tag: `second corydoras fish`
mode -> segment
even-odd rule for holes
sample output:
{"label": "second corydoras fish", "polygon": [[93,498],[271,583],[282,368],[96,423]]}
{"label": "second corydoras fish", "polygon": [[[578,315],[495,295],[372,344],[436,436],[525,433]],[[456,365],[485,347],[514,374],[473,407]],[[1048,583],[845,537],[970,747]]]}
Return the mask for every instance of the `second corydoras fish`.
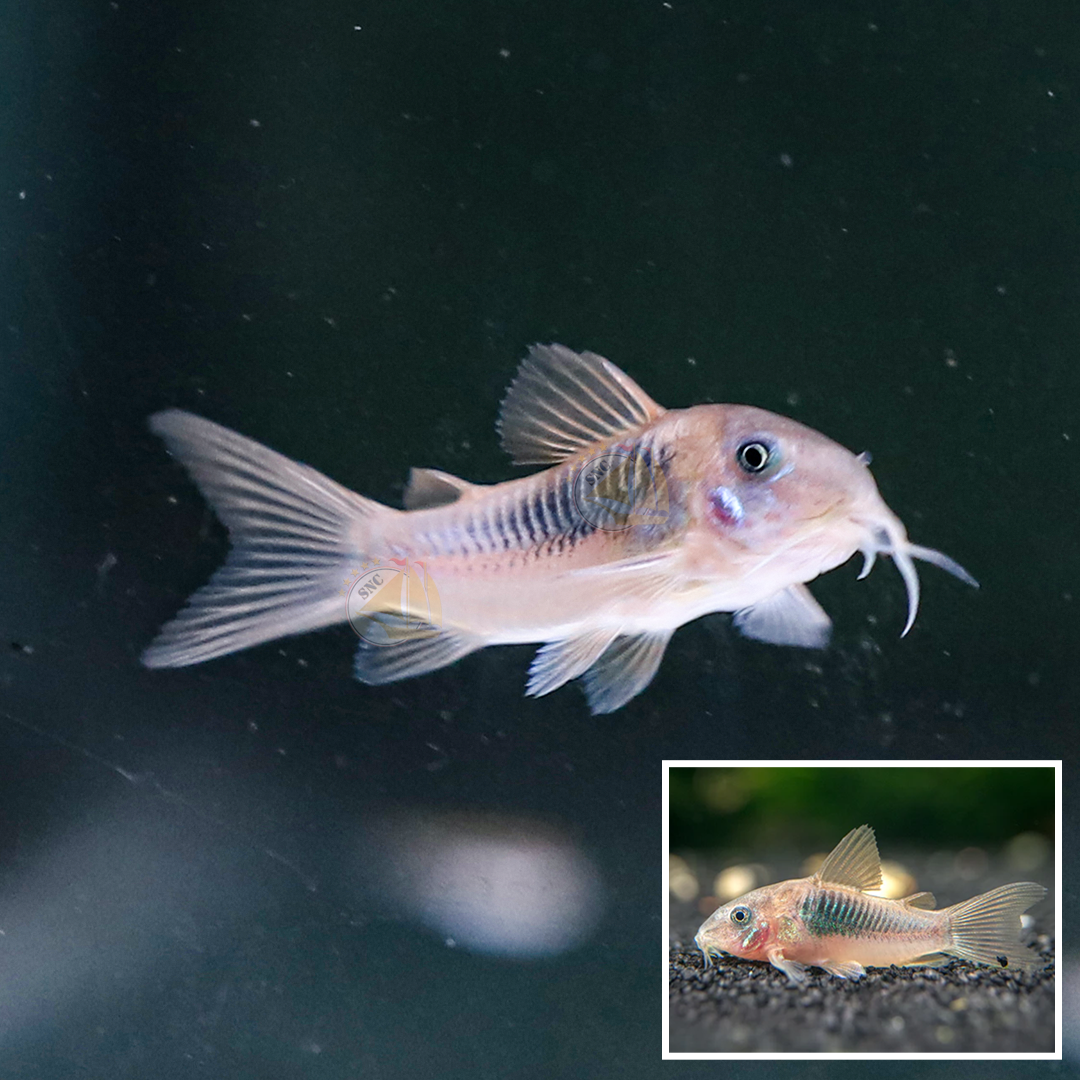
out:
{"label": "second corydoras fish", "polygon": [[580,676],[593,713],[612,712],[649,686],[674,629],[709,612],[735,612],[735,624],[745,636],[776,644],[822,647],[832,624],[804,584],[862,551],[866,576],[878,552],[892,556],[908,589],[907,633],[918,611],[919,585],[912,559],[924,559],[975,585],[964,569],[942,553],[912,544],[877,490],[865,457],[794,421],[754,407],[716,404],[666,411],[614,365],[599,356],[553,345],[532,347],[503,403],[499,423],[502,441],[516,463],[550,466],[540,473],[494,485],[476,485],[435,470],[414,469],[405,496],[406,511],[386,507],[217,424],[175,409],[154,415],[151,426],[188,470],[229,530],[232,548],[227,562],[163,631],[143,656],[151,668],[194,664],[266,641],[349,620],[362,632],[354,673],[366,683],[384,683],[432,671],[490,644],[545,642],[530,670],[528,693],[541,696]]}
{"label": "second corydoras fish", "polygon": [[748,960],[767,960],[796,983],[805,980],[804,966],[818,966],[835,976],[859,979],[867,966],[926,964],[957,957],[979,964],[1028,968],[1038,961],[1036,955],[1019,942],[1020,915],[1046,895],[1044,886],[1029,882],[1006,884],[962,903],[936,911],[934,895],[924,891],[899,900],[867,895],[882,886],[881,866],[873,830],[864,824],[844,837],[814,875],[757,889],[717,909],[701,927],[695,939],[709,966],[710,958],[724,952]]}

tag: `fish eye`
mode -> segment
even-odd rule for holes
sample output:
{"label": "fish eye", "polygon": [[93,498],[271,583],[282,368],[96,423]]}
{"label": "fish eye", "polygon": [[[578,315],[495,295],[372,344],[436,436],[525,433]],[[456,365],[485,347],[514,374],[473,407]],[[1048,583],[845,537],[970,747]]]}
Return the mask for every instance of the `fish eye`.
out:
{"label": "fish eye", "polygon": [[731,920],[738,925],[743,925],[750,919],[751,915],[750,909],[746,907],[741,906],[735,908],[731,913]]}
{"label": "fish eye", "polygon": [[765,443],[759,440],[751,440],[739,446],[735,456],[740,467],[749,474],[756,474],[762,472],[770,463],[774,455],[773,449]]}

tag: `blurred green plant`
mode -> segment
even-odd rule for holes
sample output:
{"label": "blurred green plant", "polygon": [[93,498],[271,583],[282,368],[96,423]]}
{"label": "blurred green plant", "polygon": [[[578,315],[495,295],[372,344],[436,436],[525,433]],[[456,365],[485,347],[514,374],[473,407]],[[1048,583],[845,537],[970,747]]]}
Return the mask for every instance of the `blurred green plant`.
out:
{"label": "blurred green plant", "polygon": [[916,843],[972,844],[1001,842],[1027,829],[1054,837],[1054,772],[1052,768],[964,767],[776,767],[674,768],[670,769],[670,848],[704,850],[738,843],[831,844],[853,827],[866,822],[896,839]]}

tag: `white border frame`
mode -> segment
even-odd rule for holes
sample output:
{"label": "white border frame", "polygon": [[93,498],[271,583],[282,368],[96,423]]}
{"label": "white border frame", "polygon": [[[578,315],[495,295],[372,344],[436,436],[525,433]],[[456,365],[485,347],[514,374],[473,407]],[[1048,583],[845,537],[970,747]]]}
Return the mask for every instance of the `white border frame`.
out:
{"label": "white border frame", "polygon": [[[941,1060],[1062,1060],[1062,1013],[1060,957],[1062,893],[1062,760],[868,760],[850,759],[826,761],[802,760],[679,760],[662,760],[662,953],[662,1059],[667,1060]],[[781,767],[852,768],[940,768],[944,767],[1053,768],[1055,776],[1055,885],[1054,889],[1055,915],[1055,1048],[1054,1052],[1010,1053],[977,1053],[896,1052],[888,1053],[844,1052],[669,1052],[669,849],[669,770],[674,767],[728,768]]]}

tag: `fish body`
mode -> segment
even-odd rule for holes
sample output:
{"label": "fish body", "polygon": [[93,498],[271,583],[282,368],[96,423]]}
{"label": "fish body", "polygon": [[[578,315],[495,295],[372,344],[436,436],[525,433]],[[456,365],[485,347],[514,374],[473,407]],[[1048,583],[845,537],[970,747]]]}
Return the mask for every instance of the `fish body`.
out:
{"label": "fish body", "polygon": [[903,526],[879,495],[865,457],[794,421],[747,405],[707,405],[665,411],[617,367],[600,357],[554,345],[532,347],[503,403],[499,424],[504,446],[517,464],[547,465],[543,471],[495,485],[477,485],[435,470],[413,469],[403,511],[381,505],[228,429],[176,409],[158,413],[150,424],[190,473],[231,533],[230,559],[143,654],[148,667],[192,664],[275,638],[349,620],[363,637],[354,670],[361,681],[379,684],[437,669],[489,644],[544,643],[530,670],[529,693],[540,696],[581,675],[593,713],[614,711],[649,685],[675,628],[708,612],[731,611],[742,634],[771,643],[822,647],[832,623],[804,584],[862,551],[867,574],[877,552],[893,556],[909,590],[908,630],[918,608],[918,579],[911,559],[929,560],[973,585],[975,581],[947,555],[909,543]]}
{"label": "fish body", "polygon": [[867,967],[932,963],[953,956],[981,964],[1028,968],[1038,959],[1018,941],[1021,914],[1047,894],[1043,886],[1029,882],[1005,885],[959,904],[936,911],[933,894],[923,892],[898,900],[868,894],[881,886],[881,870],[873,830],[864,824],[847,835],[813,876],[759,888],[719,908],[701,927],[695,940],[707,960],[723,952],[745,959],[766,960],[797,982],[805,978],[804,967],[817,966],[838,977],[860,978]]}

